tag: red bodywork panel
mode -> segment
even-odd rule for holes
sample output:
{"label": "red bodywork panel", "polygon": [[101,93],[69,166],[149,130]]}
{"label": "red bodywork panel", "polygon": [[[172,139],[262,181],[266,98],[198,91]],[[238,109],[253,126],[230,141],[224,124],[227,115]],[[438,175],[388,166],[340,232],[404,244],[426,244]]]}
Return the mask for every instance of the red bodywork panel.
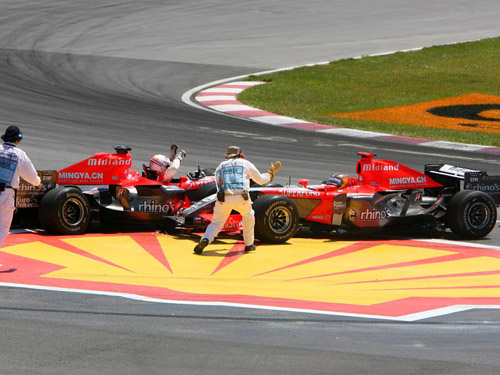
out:
{"label": "red bodywork panel", "polygon": [[161,183],[140,176],[138,172],[130,169],[132,165],[132,156],[128,153],[97,153],[92,156],[82,161],[61,170],[57,172],[57,183],[63,185],[120,185],[126,187],[140,185],[161,185]]}
{"label": "red bodywork panel", "polygon": [[[161,182],[143,177],[137,171],[129,169],[132,165],[132,156],[128,153],[97,153],[92,156],[82,161],[58,171],[57,176],[57,184],[64,185],[119,185],[124,187],[143,186],[165,185]],[[197,189],[206,184],[215,180],[215,177],[211,176],[198,180],[190,180],[183,176],[175,182],[169,183],[167,185],[175,185],[188,191]]]}
{"label": "red bodywork panel", "polygon": [[[264,194],[272,194],[283,195],[292,200],[297,207],[302,220],[321,223],[329,225],[340,225],[342,218],[348,207],[347,198],[351,199],[350,208],[356,206],[357,211],[369,210],[362,201],[354,203],[353,198],[371,197],[379,192],[396,191],[411,189],[418,189],[443,187],[423,173],[391,160],[373,159],[374,154],[358,152],[361,157],[356,166],[357,178],[350,178],[347,186],[341,190],[332,185],[317,185],[308,187],[308,180],[300,180],[299,183],[304,187],[286,187],[266,190]],[[368,226],[373,224],[367,220]]]}
{"label": "red bodywork panel", "polygon": [[373,160],[374,154],[359,152],[358,155],[361,155],[361,159],[357,162],[356,171],[358,175],[359,185],[367,187],[368,185],[378,191],[416,189],[442,187],[442,185],[434,181],[426,175],[420,172],[396,162],[395,161],[378,159]]}

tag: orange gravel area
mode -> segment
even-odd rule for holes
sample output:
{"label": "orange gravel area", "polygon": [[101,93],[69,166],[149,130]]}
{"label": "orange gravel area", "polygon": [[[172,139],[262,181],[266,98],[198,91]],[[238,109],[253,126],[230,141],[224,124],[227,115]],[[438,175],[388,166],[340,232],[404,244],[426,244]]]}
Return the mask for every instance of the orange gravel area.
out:
{"label": "orange gravel area", "polygon": [[362,120],[415,126],[439,128],[453,130],[489,133],[500,133],[500,96],[485,95],[474,93],[464,95],[411,105],[367,111],[332,114],[329,116],[358,120]]}

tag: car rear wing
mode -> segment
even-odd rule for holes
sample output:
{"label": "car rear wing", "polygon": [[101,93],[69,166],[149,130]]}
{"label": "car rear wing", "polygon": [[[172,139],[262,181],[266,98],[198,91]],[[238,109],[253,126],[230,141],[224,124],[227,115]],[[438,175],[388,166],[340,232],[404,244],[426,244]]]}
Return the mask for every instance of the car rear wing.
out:
{"label": "car rear wing", "polygon": [[446,187],[451,187],[456,189],[456,191],[463,190],[471,190],[482,191],[490,195],[494,200],[497,206],[499,205],[500,197],[500,176],[489,176],[486,171],[475,170],[467,168],[455,166],[447,164],[429,164],[425,166],[425,174],[432,178],[435,181]]}

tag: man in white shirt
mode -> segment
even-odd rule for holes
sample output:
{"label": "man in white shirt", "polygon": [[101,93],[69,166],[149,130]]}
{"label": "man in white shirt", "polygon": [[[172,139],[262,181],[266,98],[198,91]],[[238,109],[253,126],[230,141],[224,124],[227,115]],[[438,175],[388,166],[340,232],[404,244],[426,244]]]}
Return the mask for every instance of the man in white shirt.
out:
{"label": "man in white shirt", "polygon": [[21,131],[17,126],[9,126],[1,137],[4,142],[0,147],[0,249],[9,231],[15,208],[15,200],[17,189],[19,188],[20,176],[29,183],[37,186],[41,186],[41,181],[31,161],[24,151],[18,148],[17,146],[23,138]]}
{"label": "man in white shirt", "polygon": [[257,183],[262,185],[273,180],[275,173],[281,168],[281,162],[277,161],[272,163],[268,171],[262,174],[258,170],[250,161],[244,159],[243,153],[239,147],[235,146],[230,146],[225,155],[225,160],[217,168],[215,172],[217,188],[217,200],[215,203],[212,220],[205,233],[194,249],[195,254],[201,254],[206,246],[211,243],[223,227],[232,210],[239,212],[242,217],[243,234],[245,245],[245,251],[255,250],[254,241],[254,231],[255,219],[251,201],[248,193],[250,185],[250,179]]}

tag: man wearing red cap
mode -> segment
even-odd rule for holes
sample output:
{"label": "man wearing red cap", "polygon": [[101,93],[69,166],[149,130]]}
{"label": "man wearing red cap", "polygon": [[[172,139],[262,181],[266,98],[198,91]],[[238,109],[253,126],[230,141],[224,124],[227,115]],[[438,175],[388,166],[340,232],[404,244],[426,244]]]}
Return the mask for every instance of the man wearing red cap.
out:
{"label": "man wearing red cap", "polygon": [[15,198],[21,177],[31,184],[40,187],[41,181],[32,163],[26,153],[17,147],[17,146],[23,138],[21,131],[17,126],[9,126],[1,137],[4,142],[0,147],[0,249],[5,238],[8,234],[12,220],[15,207]]}
{"label": "man wearing red cap", "polygon": [[195,254],[201,254],[206,246],[213,241],[215,237],[223,227],[232,210],[239,212],[242,217],[243,234],[245,245],[245,251],[255,250],[254,241],[254,231],[255,219],[251,201],[248,193],[250,185],[250,179],[257,183],[262,185],[273,180],[275,173],[281,168],[281,162],[277,161],[271,164],[269,170],[265,173],[261,174],[258,170],[250,161],[243,159],[243,153],[239,147],[235,146],[230,146],[225,155],[225,160],[217,168],[215,172],[217,188],[217,200],[215,203],[212,220],[201,240],[194,249]]}

